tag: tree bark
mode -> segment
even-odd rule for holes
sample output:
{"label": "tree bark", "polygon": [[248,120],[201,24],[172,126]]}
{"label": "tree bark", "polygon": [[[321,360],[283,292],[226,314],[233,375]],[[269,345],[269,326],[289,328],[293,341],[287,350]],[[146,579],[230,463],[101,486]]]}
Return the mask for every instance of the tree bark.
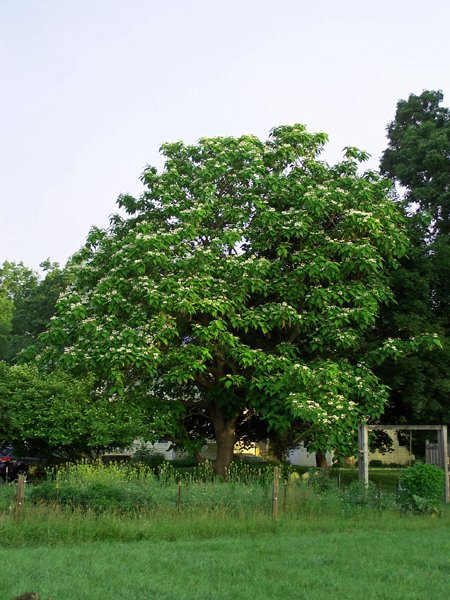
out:
{"label": "tree bark", "polygon": [[316,466],[321,468],[325,468],[329,466],[327,462],[325,452],[319,450],[317,451],[316,452]]}
{"label": "tree bark", "polygon": [[217,475],[226,478],[228,467],[233,458],[233,454],[236,437],[236,417],[229,417],[225,416],[221,407],[216,406],[213,411],[212,419],[216,438],[216,445],[217,451],[215,465],[215,471]]}

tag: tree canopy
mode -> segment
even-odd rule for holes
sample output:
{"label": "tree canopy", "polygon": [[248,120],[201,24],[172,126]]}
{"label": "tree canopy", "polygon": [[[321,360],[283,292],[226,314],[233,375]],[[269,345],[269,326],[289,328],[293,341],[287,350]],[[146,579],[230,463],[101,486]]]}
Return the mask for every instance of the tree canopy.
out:
{"label": "tree canopy", "polygon": [[40,347],[38,337],[47,327],[49,321],[54,312],[56,300],[67,284],[67,272],[60,268],[58,264],[47,260],[40,264],[44,271],[44,276],[40,277],[38,273],[22,264],[5,261],[0,268],[0,359],[10,363],[17,362],[22,351],[33,347]]}
{"label": "tree canopy", "polygon": [[425,332],[434,332],[439,335],[442,347],[431,351],[425,348],[420,349],[413,355],[402,358],[394,363],[387,361],[378,372],[383,382],[391,388],[391,396],[385,419],[396,422],[447,423],[450,416],[450,287],[450,110],[441,105],[443,98],[442,92],[425,90],[421,95],[410,94],[408,100],[399,100],[394,120],[387,127],[389,144],[381,159],[381,171],[401,186],[402,200],[407,221],[407,231],[412,243],[407,256],[401,260],[401,268],[392,276],[392,285],[397,303],[384,310],[379,325],[379,336],[393,335],[405,338]]}
{"label": "tree canopy", "polygon": [[107,447],[125,445],[134,437],[142,434],[141,411],[130,405],[110,405],[108,398],[102,395],[99,390],[92,392],[92,382],[85,378],[75,378],[61,371],[46,373],[32,365],[9,365],[0,361],[0,412],[2,416],[0,424],[0,444],[12,444],[17,448],[24,448],[28,452],[46,454],[56,450],[63,450],[74,455],[85,455]]}
{"label": "tree canopy", "polygon": [[[180,142],[162,145],[165,165],[161,172],[149,166],[141,176],[146,188],[140,199],[122,195],[118,203],[127,216],[113,215],[109,229],[92,229],[85,245],[71,262],[73,283],[57,302],[57,313],[46,336],[48,358],[70,369],[92,371],[106,385],[112,402],[126,402],[137,395],[155,397],[154,406],[177,415],[178,424],[194,415],[212,422],[218,447],[216,469],[222,474],[232,455],[238,421],[254,414],[275,432],[287,431],[293,420],[301,420],[314,448],[353,450],[354,431],[359,421],[381,415],[387,395],[360,352],[365,330],[373,326],[380,305],[391,298],[387,274],[407,248],[401,213],[388,196],[390,184],[373,172],[358,174],[359,165],[367,156],[354,148],[347,148],[343,161],[331,167],[319,158],[327,137],[324,133],[309,134],[302,125],[275,127],[266,142],[249,135],[236,138],[203,138],[193,146]],[[154,386],[165,389],[159,397]]]}
{"label": "tree canopy", "polygon": [[10,353],[10,347],[13,329],[13,320],[15,312],[15,303],[20,302],[31,293],[37,284],[38,279],[37,274],[22,263],[13,263],[5,260],[0,267],[0,360],[5,359]]}
{"label": "tree canopy", "polygon": [[432,217],[432,229],[443,234],[450,234],[450,112],[448,108],[441,106],[443,95],[441,91],[426,91],[419,95],[411,94],[407,100],[399,100],[394,120],[387,127],[389,145],[383,154],[380,171],[394,179],[406,188],[406,200],[410,206],[417,202],[422,211],[427,211]]}

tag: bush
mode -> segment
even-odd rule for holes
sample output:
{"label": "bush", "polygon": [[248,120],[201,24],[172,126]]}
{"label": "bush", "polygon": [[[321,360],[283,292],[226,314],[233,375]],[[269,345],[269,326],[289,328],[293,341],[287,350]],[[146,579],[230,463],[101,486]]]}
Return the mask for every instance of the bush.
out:
{"label": "bush", "polygon": [[152,469],[156,469],[161,466],[165,459],[163,455],[153,450],[143,447],[134,452],[133,456],[131,460],[132,463],[137,463],[145,465],[151,467]]}
{"label": "bush", "polygon": [[[27,487],[27,495],[32,505],[58,507],[75,511],[100,513],[144,514],[151,513],[165,515],[189,511],[195,513],[223,512],[238,514],[246,514],[270,512],[274,471],[270,466],[255,470],[252,465],[232,463],[225,480],[217,477],[210,462],[205,461],[188,472],[179,472],[166,460],[156,471],[147,465],[127,463],[105,465],[100,461],[66,465],[58,469],[47,481]],[[433,502],[405,489],[402,504],[397,504],[397,495],[371,483],[366,487],[362,482],[354,482],[347,486],[338,487],[330,469],[312,469],[301,474],[292,469],[288,472],[280,474],[279,489],[280,512],[285,511],[292,515],[350,515],[405,508],[414,512],[437,512]],[[15,486],[0,486],[0,513],[9,511],[14,502]]]}
{"label": "bush", "polygon": [[304,479],[306,480],[308,485],[312,487],[316,492],[323,492],[332,488],[336,488],[336,481],[330,477],[330,470],[326,468],[313,467],[308,470],[308,477]]}
{"label": "bush", "polygon": [[7,484],[5,485],[0,485],[0,512],[8,510],[13,506],[15,500],[16,490],[16,486],[13,484]]}
{"label": "bush", "polygon": [[[210,462],[206,461],[195,469],[194,473],[182,477],[167,461],[162,464],[156,477],[152,468],[140,463],[134,464],[125,464],[81,463],[64,467],[57,472],[55,478],[30,487],[28,493],[29,501],[35,505],[63,506],[73,510],[90,511],[100,514],[105,512],[120,513],[145,513],[151,511],[173,511],[179,509],[197,511],[209,511],[226,510],[239,513],[243,511],[265,511],[270,507],[271,485],[260,485],[256,479],[252,482],[238,482],[218,483]],[[179,480],[182,484],[181,489],[177,487]]]}
{"label": "bush", "polygon": [[394,493],[383,491],[372,482],[369,482],[367,487],[363,481],[355,481],[350,483],[348,487],[342,489],[341,496],[346,506],[352,509],[359,508],[369,508],[381,510],[394,510],[396,507],[396,496]]}
{"label": "bush", "polygon": [[119,486],[116,482],[108,483],[100,481],[82,485],[65,482],[57,488],[54,482],[49,481],[33,487],[30,491],[29,498],[33,504],[57,504],[73,508],[90,509],[97,513],[106,511],[125,512],[141,511],[150,508],[155,502],[146,490],[134,482],[129,482],[125,487],[125,483]]}
{"label": "bush", "polygon": [[445,476],[443,470],[435,465],[418,462],[412,466],[404,470],[400,476],[401,501],[403,505],[419,512],[425,512],[442,503],[444,495],[445,485]]}
{"label": "bush", "polygon": [[374,459],[369,462],[369,467],[376,468],[380,468],[384,466],[382,461],[377,459]]}
{"label": "bush", "polygon": [[108,465],[112,463],[120,463],[118,464],[126,463],[130,462],[131,458],[132,457],[128,454],[105,454],[107,455],[102,455],[100,458],[103,464]]}
{"label": "bush", "polygon": [[196,458],[192,456],[187,456],[185,457],[177,458],[170,461],[169,461],[171,465],[175,468],[182,468],[195,467],[199,464]]}
{"label": "bush", "polygon": [[151,484],[155,482],[155,476],[151,468],[146,465],[139,464],[135,465],[114,463],[106,465],[99,461],[95,462],[83,462],[59,468],[53,478],[36,486],[32,486],[28,495],[33,504],[57,504],[74,508],[89,509],[99,512],[110,510],[115,511],[139,511],[147,509],[154,505],[154,496],[151,489]]}

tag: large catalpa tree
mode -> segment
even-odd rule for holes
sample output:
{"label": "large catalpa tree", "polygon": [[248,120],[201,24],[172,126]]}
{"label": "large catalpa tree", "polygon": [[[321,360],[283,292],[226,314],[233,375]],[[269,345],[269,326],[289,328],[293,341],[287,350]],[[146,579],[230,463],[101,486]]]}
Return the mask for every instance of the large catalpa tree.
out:
{"label": "large catalpa tree", "polygon": [[[46,341],[60,350],[65,367],[87,368],[108,384],[112,400],[121,402],[133,397],[152,397],[155,382],[167,391],[160,396],[160,407],[168,424],[168,410],[180,420],[194,418],[211,421],[217,442],[216,471],[223,473],[232,456],[237,424],[255,416],[274,432],[285,433],[293,423],[302,423],[312,445],[319,449],[335,448],[351,452],[357,423],[381,415],[387,394],[358,352],[364,331],[372,326],[380,304],[391,298],[386,273],[406,250],[402,216],[388,196],[389,184],[371,171],[358,176],[358,166],[365,154],[349,147],[342,162],[332,167],[318,159],[328,136],[308,133],[302,125],[275,127],[266,143],[254,137],[201,139],[195,146],[176,143],[162,145],[166,163],[161,173],[149,166],[141,177],[147,189],[139,199],[123,195],[118,202],[128,216],[114,216],[107,230],[92,229],[84,248],[73,258],[74,284],[61,298]],[[149,403],[156,411],[159,401]]]}

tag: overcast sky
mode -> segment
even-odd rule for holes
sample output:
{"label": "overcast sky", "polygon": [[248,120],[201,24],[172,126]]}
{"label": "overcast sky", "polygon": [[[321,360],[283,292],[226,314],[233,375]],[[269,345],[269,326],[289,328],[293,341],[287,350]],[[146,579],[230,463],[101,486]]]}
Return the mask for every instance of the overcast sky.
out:
{"label": "overcast sky", "polygon": [[312,131],[325,131],[331,136],[326,157],[331,163],[339,160],[343,146],[358,146],[372,154],[370,166],[375,168],[386,145],[385,126],[394,116],[397,100],[426,89],[443,89],[447,107],[450,103],[450,2],[446,0],[340,0],[124,0],[0,0],[0,265],[4,260],[21,261],[35,269],[46,257],[64,264],[68,257],[81,247],[92,224],[106,227],[119,193],[142,193],[139,177],[147,163],[162,166],[158,148],[165,141],[181,140],[192,143],[202,136],[255,134],[265,139],[272,126],[302,122]]}

